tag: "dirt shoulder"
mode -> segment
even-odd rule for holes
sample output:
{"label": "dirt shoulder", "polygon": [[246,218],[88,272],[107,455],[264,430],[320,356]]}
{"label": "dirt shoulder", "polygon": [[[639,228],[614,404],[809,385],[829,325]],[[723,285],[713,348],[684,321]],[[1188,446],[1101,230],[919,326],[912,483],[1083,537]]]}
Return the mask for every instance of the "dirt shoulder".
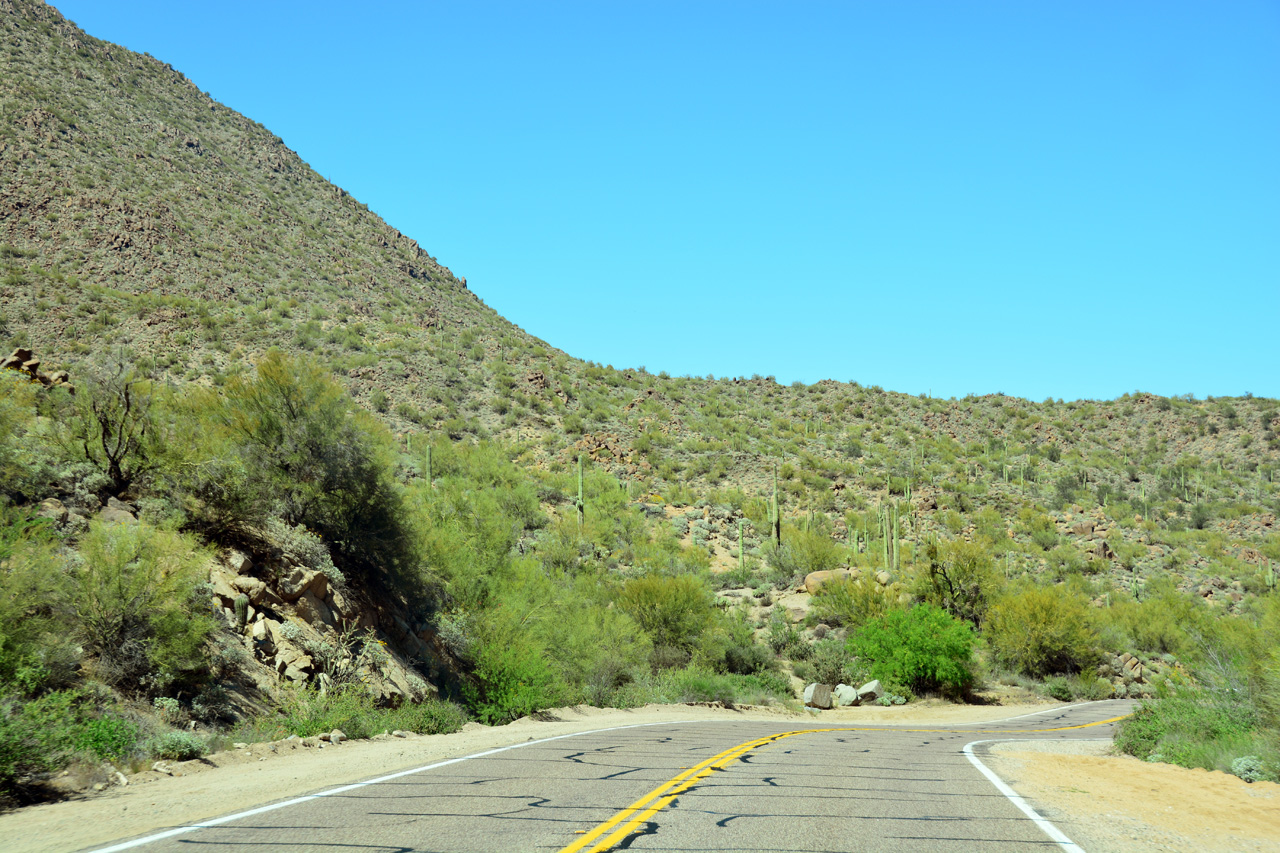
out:
{"label": "dirt shoulder", "polygon": [[[810,713],[761,708],[732,710],[702,706],[675,705],[623,710],[587,708],[561,709],[546,713],[542,720],[525,719],[500,728],[470,724],[459,733],[434,736],[384,737],[335,745],[256,744],[175,766],[176,776],[147,771],[130,777],[127,784],[74,800],[27,808],[0,815],[0,836],[8,853],[81,850],[366,779],[519,742],[604,728],[693,720],[814,721]],[[1101,783],[1064,782],[1080,771],[1056,761],[1083,758],[1109,767],[1126,759],[1029,753],[1024,749],[993,756],[1016,789],[1044,803],[1046,816],[1062,820],[1069,836],[1077,813],[1082,824],[1095,819],[1091,799],[1076,792],[1102,790]],[[895,707],[850,708],[822,714],[823,723],[883,723],[940,725],[996,721],[1060,705],[966,706],[927,702]],[[1109,845],[1080,842],[1089,850],[1190,849],[1184,846],[1137,848],[1130,840],[1130,821],[1147,820],[1153,825],[1165,825],[1163,794],[1119,789],[1102,800],[1118,816],[1105,827]],[[1202,824],[1214,839],[1234,838],[1238,808],[1262,804],[1256,818],[1259,833],[1266,819],[1271,819],[1267,838],[1280,837],[1275,795],[1259,798],[1253,794],[1280,786],[1250,786],[1222,774],[1200,774],[1233,780],[1248,791],[1232,793]],[[1138,786],[1172,768],[1135,763],[1144,773],[1135,774],[1131,765],[1098,777]],[[1197,842],[1192,846],[1210,850],[1273,850],[1275,846],[1208,845]],[[1187,795],[1202,799],[1196,782],[1183,782]]]}
{"label": "dirt shoulder", "polygon": [[1129,756],[1111,756],[1109,741],[1015,741],[991,745],[991,755],[983,761],[1040,812],[1089,853],[1147,853],[1194,850],[1209,853],[1245,853],[1249,851],[1280,851],[1280,784],[1261,782],[1249,784],[1229,774],[1142,762]]}

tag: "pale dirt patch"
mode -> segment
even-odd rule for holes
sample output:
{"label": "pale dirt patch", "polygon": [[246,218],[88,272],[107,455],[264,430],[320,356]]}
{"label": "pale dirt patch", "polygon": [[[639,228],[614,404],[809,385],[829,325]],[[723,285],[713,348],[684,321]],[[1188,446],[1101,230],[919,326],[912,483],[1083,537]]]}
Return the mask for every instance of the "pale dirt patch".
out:
{"label": "pale dirt patch", "polygon": [[991,744],[991,754],[983,762],[1088,853],[1153,853],[1157,851],[1203,851],[1207,853],[1244,853],[1248,851],[1280,851],[1280,784],[1261,782],[1249,784],[1229,774],[1142,762],[1132,757],[1107,755],[1112,745],[1105,741],[1018,741]]}

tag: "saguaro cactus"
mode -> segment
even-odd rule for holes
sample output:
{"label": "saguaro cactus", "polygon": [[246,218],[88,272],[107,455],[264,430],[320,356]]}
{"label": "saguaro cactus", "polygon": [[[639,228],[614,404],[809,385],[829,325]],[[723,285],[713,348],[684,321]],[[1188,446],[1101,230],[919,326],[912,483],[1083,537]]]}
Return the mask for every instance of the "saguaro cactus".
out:
{"label": "saguaro cactus", "polygon": [[250,601],[246,594],[242,593],[235,598],[233,603],[237,629],[242,631],[247,623],[248,613],[248,609]]}
{"label": "saguaro cactus", "polygon": [[583,478],[582,455],[578,453],[577,464],[578,486],[578,493],[575,501],[575,505],[577,512],[578,525],[581,530],[585,521],[585,504],[583,490]]}
{"label": "saguaro cactus", "polygon": [[775,464],[773,491],[772,499],[770,504],[768,520],[775,549],[781,546],[781,532],[780,509],[778,498],[778,490],[777,467]]}

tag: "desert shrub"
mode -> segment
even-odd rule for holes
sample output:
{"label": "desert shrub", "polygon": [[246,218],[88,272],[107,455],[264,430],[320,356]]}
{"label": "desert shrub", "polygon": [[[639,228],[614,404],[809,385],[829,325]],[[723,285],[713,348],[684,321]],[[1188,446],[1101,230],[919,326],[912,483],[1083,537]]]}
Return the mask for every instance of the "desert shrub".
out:
{"label": "desert shrub", "polygon": [[81,542],[70,595],[75,620],[87,653],[95,657],[93,671],[101,680],[124,689],[163,693],[198,676],[205,666],[203,643],[212,626],[202,602],[194,598],[197,584],[204,579],[205,556],[191,537],[141,523],[113,525],[95,521]]}
{"label": "desert shrub", "polygon": [[856,661],[845,644],[834,638],[829,638],[814,644],[812,653],[808,660],[809,668],[808,672],[816,682],[834,685],[842,683],[858,686],[867,680],[867,670],[864,662]]}
{"label": "desert shrub", "polygon": [[79,746],[82,728],[91,710],[91,704],[83,693],[77,690],[53,691],[31,701],[24,701],[16,695],[0,693],[0,798],[13,798],[22,803],[51,774],[61,769],[70,762]]}
{"label": "desert shrub", "polygon": [[167,466],[196,523],[217,532],[262,528],[274,516],[290,527],[300,524],[333,545],[359,570],[372,574],[383,572],[404,583],[411,583],[417,560],[413,536],[405,528],[401,495],[393,479],[393,443],[384,426],[354,405],[342,387],[311,358],[292,359],[273,349],[258,364],[254,375],[232,377],[219,394],[199,392],[180,402],[177,414],[195,440],[174,450]]}
{"label": "desert shrub", "polygon": [[802,577],[811,572],[836,568],[841,564],[846,552],[832,538],[826,524],[816,522],[812,529],[796,528],[786,525],[783,532],[782,545],[776,549],[771,548],[766,551],[766,558],[769,566],[776,575],[792,579]]}
{"label": "desert shrub", "polygon": [[763,705],[780,703],[793,698],[788,679],[777,673],[767,672],[750,675],[719,673],[704,668],[689,667],[677,669],[668,669],[652,675],[647,675],[619,691],[616,698],[617,707],[634,707],[648,703],[720,702],[731,707],[737,705]]}
{"label": "desert shrub", "polygon": [[1083,598],[1061,586],[1041,587],[1028,585],[1012,591],[993,604],[989,612],[985,631],[994,659],[1001,665],[1033,677],[1077,672],[1097,659],[1097,636],[1090,626],[1090,611]]}
{"label": "desert shrub", "polygon": [[[1117,748],[1138,758],[1161,761],[1187,767],[1230,771],[1234,759],[1266,748],[1259,736],[1257,711],[1246,702],[1227,701],[1185,684],[1156,699],[1142,701],[1130,717],[1122,721],[1116,736]],[[1267,767],[1268,774],[1274,774],[1280,767]]]}
{"label": "desert shrub", "polygon": [[1174,655],[1181,659],[1193,655],[1196,648],[1195,636],[1202,636],[1211,631],[1210,622],[1215,618],[1201,598],[1180,592],[1172,579],[1166,577],[1149,581],[1140,600],[1114,594],[1110,606],[1096,610],[1091,614],[1104,648],[1116,652],[1124,651]]}
{"label": "desert shrub", "polygon": [[61,626],[66,612],[67,589],[64,562],[57,552],[57,540],[47,519],[35,518],[22,510],[0,506],[0,685],[8,685],[25,695],[34,695],[43,689],[64,686],[72,680],[78,660],[72,642]]}
{"label": "desert shrub", "polygon": [[118,761],[133,752],[139,744],[141,735],[139,727],[136,723],[114,715],[105,715],[89,721],[81,728],[75,741],[77,747],[89,753],[100,760]]}
{"label": "desert shrub", "polygon": [[79,392],[74,396],[60,394],[53,399],[59,440],[69,455],[79,453],[110,479],[112,494],[119,494],[154,467],[159,456],[158,433],[155,421],[155,397],[151,383],[132,366],[119,359],[111,359],[103,363],[92,363],[83,367],[77,377]]}
{"label": "desert shrub", "polygon": [[842,578],[829,580],[818,589],[812,600],[814,614],[823,622],[830,625],[855,627],[882,616],[890,610],[898,607],[897,592],[876,583],[870,578]]}
{"label": "desert shrub", "polygon": [[471,709],[481,721],[491,724],[502,724],[558,704],[566,698],[565,690],[538,649],[497,639],[478,642],[472,680],[465,685],[463,693]]}
{"label": "desert shrub", "polygon": [[148,743],[148,749],[156,757],[169,760],[190,760],[203,756],[207,750],[207,744],[204,739],[190,732],[176,731],[169,731],[158,736]]}
{"label": "desert shrub", "polygon": [[394,708],[381,708],[363,686],[353,686],[324,693],[308,688],[291,691],[283,705],[284,716],[274,720],[262,734],[271,737],[291,735],[309,737],[339,729],[350,738],[366,738],[388,730],[412,731],[423,734],[438,734],[456,731],[466,722],[466,715],[457,704],[432,698],[421,702],[406,702]]}
{"label": "desert shrub", "polygon": [[651,639],[655,647],[665,646],[690,651],[701,636],[711,625],[714,613],[713,597],[706,585],[698,578],[687,575],[668,577],[653,575],[631,580],[626,583],[618,599],[618,605],[634,619]]}
{"label": "desert shrub", "polygon": [[873,677],[895,685],[903,685],[917,692],[936,691],[955,696],[967,689],[973,682],[972,655],[975,639],[971,626],[931,604],[923,603],[906,610],[893,610],[859,628],[848,640],[848,651],[867,667]]}
{"label": "desert shrub", "polygon": [[954,616],[981,627],[991,600],[997,597],[1004,584],[1003,578],[995,569],[991,555],[983,545],[962,540],[950,541],[934,540],[925,547],[927,570],[918,574],[912,590],[922,600],[935,604]]}
{"label": "desert shrub", "polygon": [[799,631],[795,627],[787,616],[784,608],[779,607],[772,611],[769,618],[766,642],[775,654],[783,655],[795,659],[802,659],[808,656],[809,648]]}

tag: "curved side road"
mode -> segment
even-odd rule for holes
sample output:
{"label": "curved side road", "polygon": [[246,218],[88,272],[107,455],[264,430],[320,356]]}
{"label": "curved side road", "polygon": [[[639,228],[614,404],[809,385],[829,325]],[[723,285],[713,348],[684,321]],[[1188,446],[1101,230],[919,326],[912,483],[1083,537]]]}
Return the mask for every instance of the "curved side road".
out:
{"label": "curved side road", "polygon": [[983,740],[1109,736],[1114,721],[1128,712],[1128,702],[1098,702],[1060,708],[993,724],[941,727],[849,726],[807,730],[776,722],[685,722],[613,728],[522,743],[281,802],[99,849],[100,853],[128,850],[174,850],[196,844],[209,849],[278,848],[333,851],[644,850],[997,850],[1062,849],[1071,841],[1046,834],[1047,821],[1005,796],[964,748]]}

